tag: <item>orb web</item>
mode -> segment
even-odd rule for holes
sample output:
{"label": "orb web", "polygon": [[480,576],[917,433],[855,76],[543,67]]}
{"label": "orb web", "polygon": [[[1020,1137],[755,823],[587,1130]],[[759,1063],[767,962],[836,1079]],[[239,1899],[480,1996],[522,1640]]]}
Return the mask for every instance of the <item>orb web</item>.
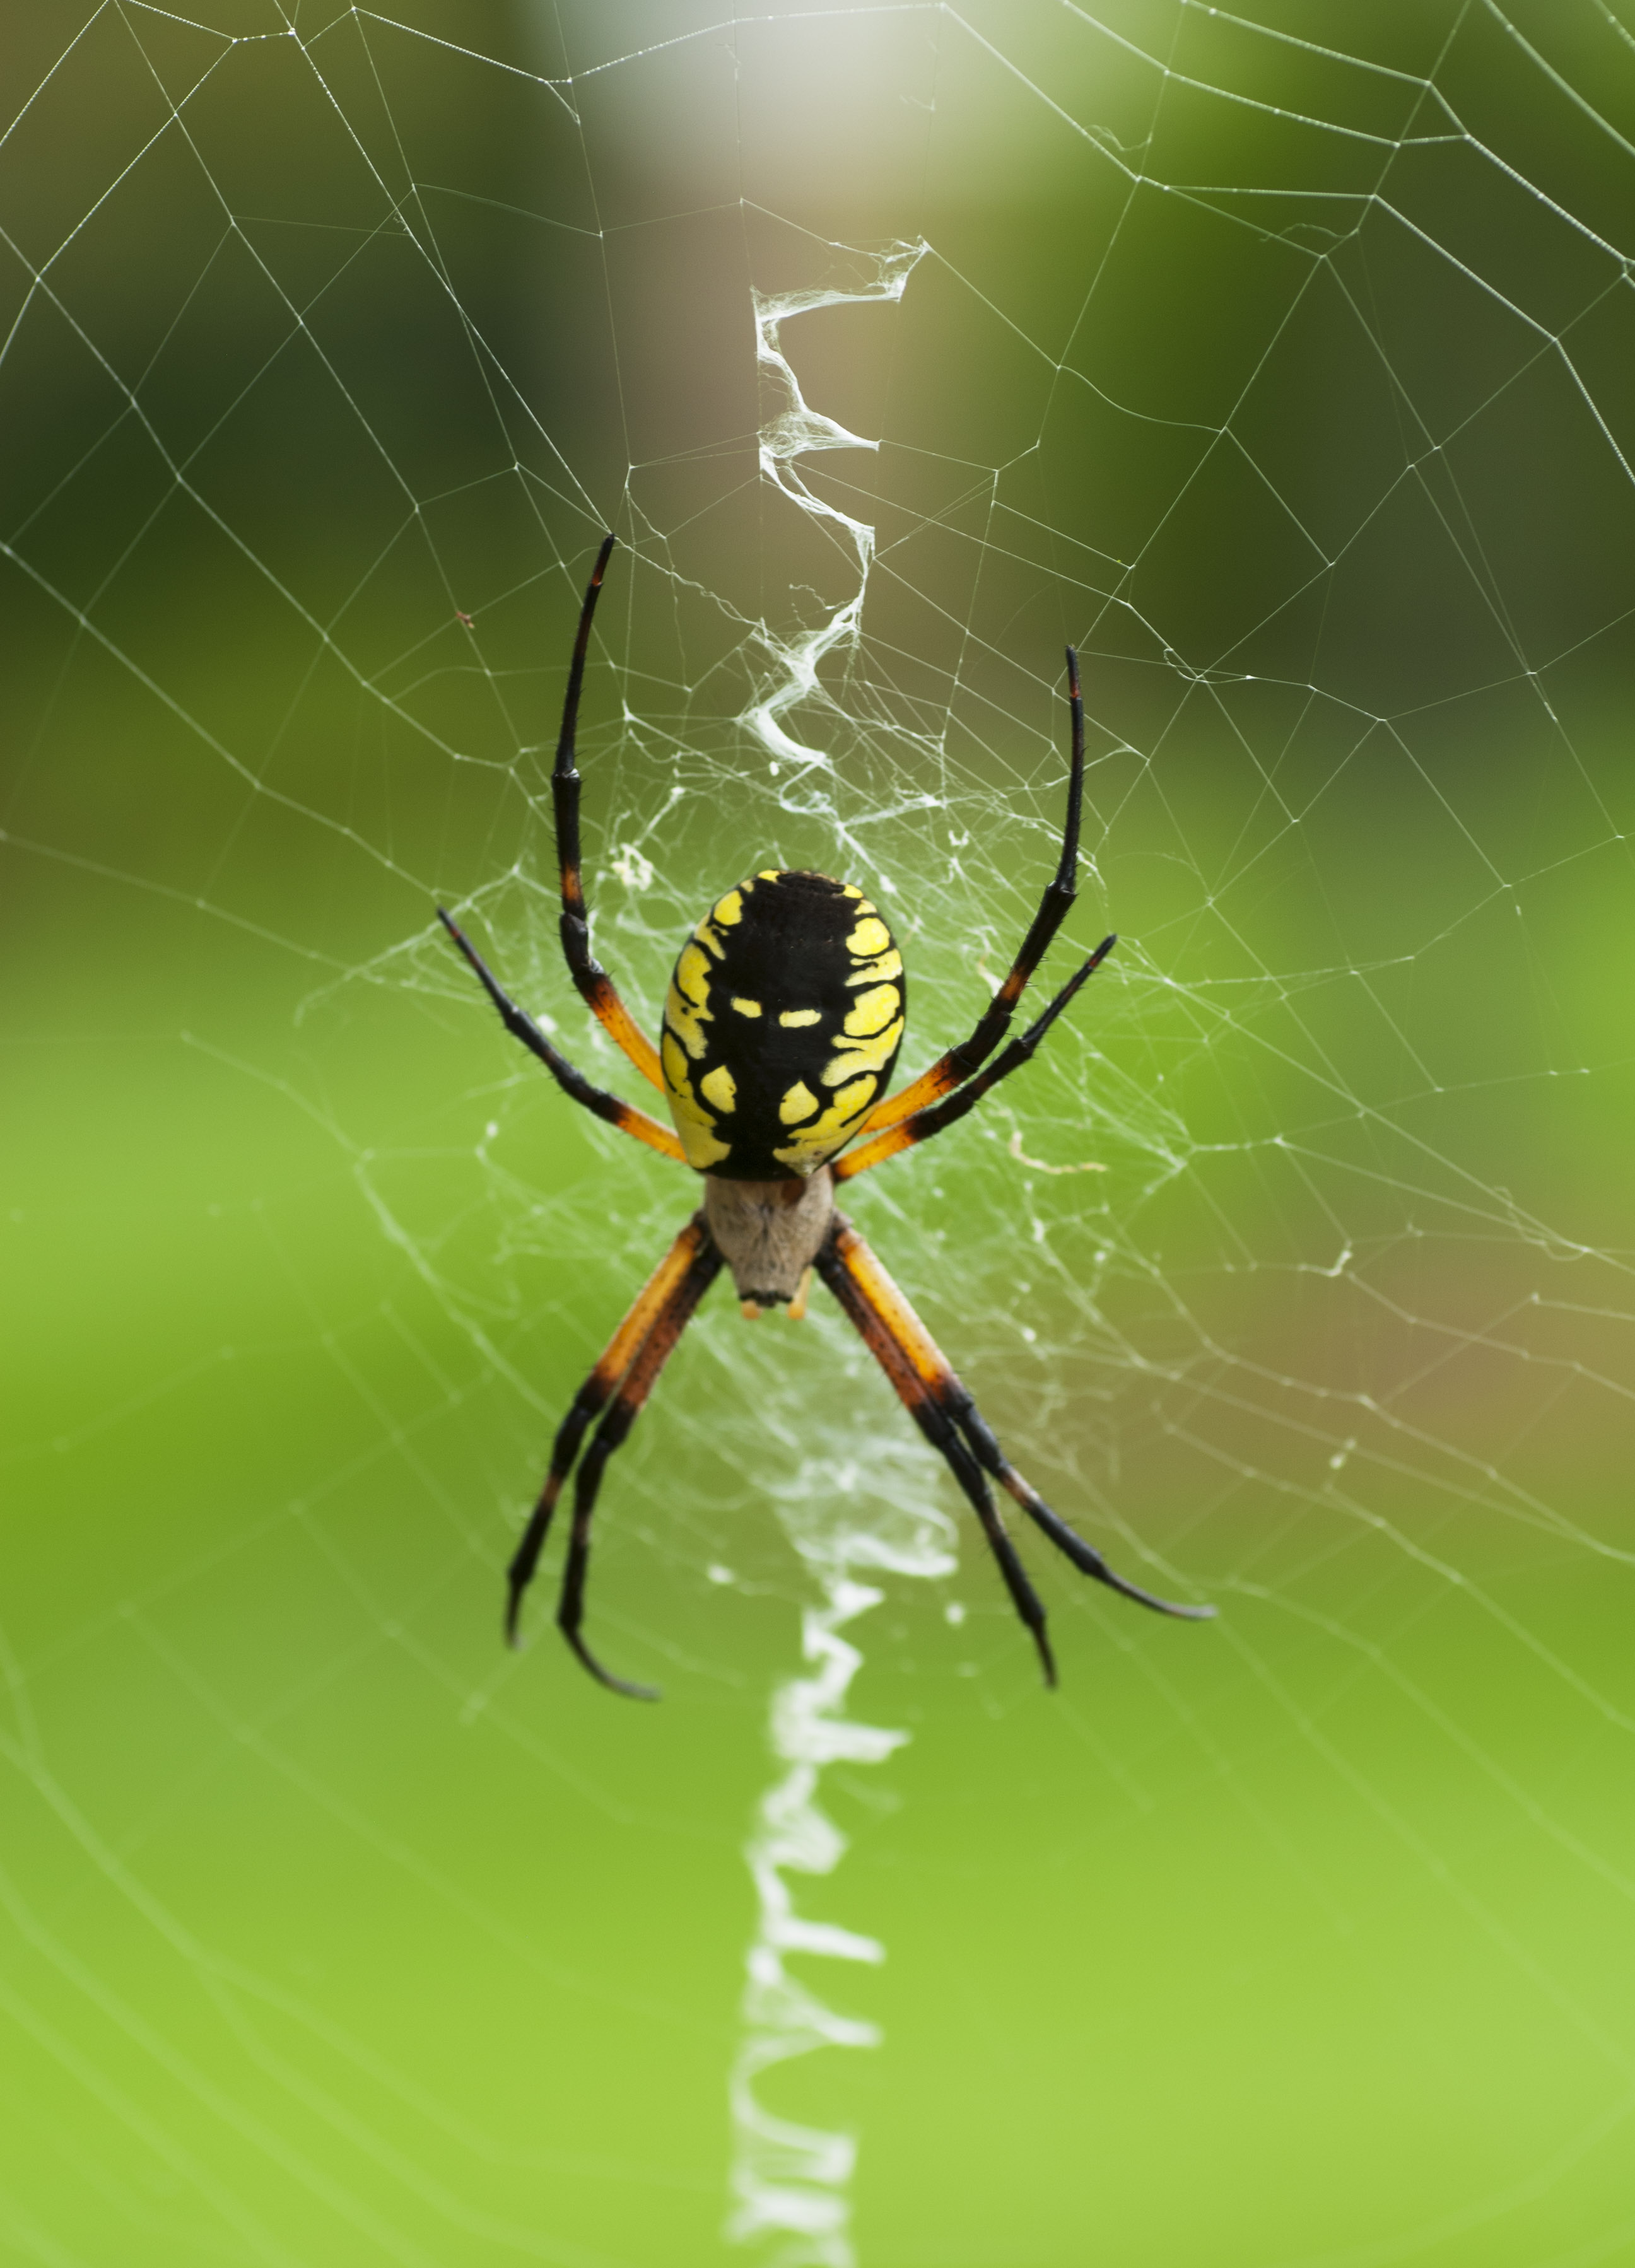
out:
{"label": "orb web", "polygon": [[[4,556],[13,639],[4,843],[15,927],[18,1568],[4,1631],[15,1837],[3,1877],[18,2160],[0,2205],[19,2258],[705,2260],[722,2226],[784,2262],[1002,2257],[1024,2213],[1038,2260],[1079,2259],[1087,2213],[1118,2257],[1560,2262],[1615,2257],[1631,2236],[1616,2171],[1627,2109],[1629,1218],[1628,416],[1635,40],[1615,9],[985,8],[372,10],[120,3],[19,27],[0,163],[9,282]],[[590,1624],[616,1666],[669,1688],[661,1728],[578,1686],[541,1596],[519,1657],[497,1645],[501,1570],[561,1410],[690,1204],[691,1182],[571,1108],[504,1037],[431,917],[440,898],[576,1063],[642,1100],[560,967],[548,777],[578,591],[606,526],[620,534],[588,669],[579,749],[594,946],[651,1029],[677,940],[722,884],[767,862],[854,879],[888,911],[914,978],[905,1074],[970,1027],[1053,870],[1065,777],[1064,644],[1083,654],[1090,759],[1079,901],[1037,999],[1109,928],[1121,942],[1035,1064],[948,1137],[859,1181],[847,1201],[1030,1479],[1132,1577],[1219,1603],[1208,1633],[1155,1627],[1029,1549],[1064,1669],[1051,1701],[954,1492],[834,1311],[748,1327],[716,1295],[605,1484]],[[823,2027],[866,2054],[779,2056]]]}

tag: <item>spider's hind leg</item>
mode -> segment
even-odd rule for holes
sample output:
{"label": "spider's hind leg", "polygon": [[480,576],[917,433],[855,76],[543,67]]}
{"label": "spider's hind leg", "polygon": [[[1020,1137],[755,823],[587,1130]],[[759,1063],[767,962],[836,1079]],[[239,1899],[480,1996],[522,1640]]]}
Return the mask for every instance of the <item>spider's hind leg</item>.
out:
{"label": "spider's hind leg", "polygon": [[1085,765],[1084,716],[1078,655],[1071,645],[1066,650],[1072,736],[1072,756],[1061,849],[1057,873],[1043,892],[1039,908],[1006,977],[964,1042],[946,1050],[929,1069],[902,1090],[876,1104],[860,1130],[866,1137],[880,1134],[961,1086],[975,1074],[1008,1029],[1018,1001],[1075,900]]}
{"label": "spider's hind leg", "polygon": [[636,1023],[609,976],[592,955],[581,866],[579,807],[581,780],[576,760],[578,716],[592,626],[615,536],[610,532],[603,539],[583,601],[572,654],[552,778],[554,821],[561,887],[560,939],[569,974],[584,1000],[631,1064],[656,1088],[663,1092],[663,1076],[656,1047]]}
{"label": "spider's hind leg", "polygon": [[520,1041],[546,1067],[569,1097],[615,1127],[677,1162],[685,1162],[683,1149],[671,1130],[617,1096],[587,1080],[553,1044],[535,1021],[510,998],[466,935],[444,908],[437,907],[437,917],[483,987],[507,1031]]}

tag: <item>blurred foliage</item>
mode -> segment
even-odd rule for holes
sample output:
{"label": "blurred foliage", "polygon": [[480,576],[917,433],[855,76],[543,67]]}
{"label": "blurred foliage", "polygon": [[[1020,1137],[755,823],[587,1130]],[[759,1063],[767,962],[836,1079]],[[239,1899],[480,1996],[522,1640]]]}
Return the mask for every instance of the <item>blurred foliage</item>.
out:
{"label": "blurred foliage", "polygon": [[[722,880],[765,858],[842,861],[885,890],[910,940],[921,1052],[960,1030],[1027,918],[1059,811],[1063,643],[1083,647],[1094,759],[1074,937],[1123,941],[1049,1064],[948,1146],[858,1186],[856,1207],[1017,1452],[1072,1515],[1135,1567],[1152,1552],[1226,1609],[1208,1633],[1153,1625],[1042,1568],[1067,1675],[1041,1696],[1009,1610],[969,1541],[950,1586],[898,1587],[860,1627],[857,1711],[916,1741],[889,1768],[825,1782],[855,1842],[836,1886],[799,1885],[801,1907],[882,1938],[881,1975],[812,1964],[813,1986],[886,2028],[878,2055],[821,2058],[784,2076],[784,2109],[858,2127],[860,2257],[873,2266],[1616,2259],[1631,2242],[1624,2161],[1632,1852],[1627,1850],[1631,45],[1614,15],[1557,1],[763,11],[729,21],[696,0],[7,11],[2,455],[11,1381],[1,2250],[48,2262],[629,2262],[720,2258],[725,2089],[751,1900],[740,1858],[809,1591],[778,1521],[792,1493],[907,1435],[832,1320],[754,1337],[719,1301],[699,1321],[608,1486],[593,1611],[622,1664],[663,1678],[662,1711],[622,1710],[547,1637],[518,1660],[497,1646],[499,1570],[559,1412],[688,1197],[516,1064],[429,926],[433,895],[475,901],[509,976],[612,1079],[618,1068],[574,1009],[555,958],[544,767],[585,563],[604,523],[622,537],[586,696],[587,845],[605,950],[651,1012],[676,936]],[[785,325],[806,399],[877,448],[805,460],[814,493],[878,531],[859,645],[836,652],[797,721],[828,767],[774,776],[742,721],[851,563],[761,476],[753,293],[856,287],[864,254],[924,239],[901,306],[840,305]]]}

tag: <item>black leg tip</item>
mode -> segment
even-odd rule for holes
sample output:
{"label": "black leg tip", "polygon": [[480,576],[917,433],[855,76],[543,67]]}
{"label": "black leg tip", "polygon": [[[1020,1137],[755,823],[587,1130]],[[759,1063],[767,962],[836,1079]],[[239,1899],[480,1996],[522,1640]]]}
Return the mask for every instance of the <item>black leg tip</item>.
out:
{"label": "black leg tip", "polygon": [[1108,1570],[1100,1578],[1118,1594],[1151,1610],[1171,1618],[1199,1622],[1216,1618],[1219,1609],[1213,1603],[1188,1603],[1171,1601],[1147,1591]]}
{"label": "black leg tip", "polygon": [[644,1703],[655,1704],[662,1699],[662,1690],[622,1679],[598,1666],[592,1672],[605,1689],[623,1697]]}
{"label": "black leg tip", "polygon": [[629,1699],[655,1703],[662,1698],[661,1690],[622,1679],[608,1670],[591,1652],[577,1631],[563,1627],[563,1634],[584,1668],[606,1689]]}

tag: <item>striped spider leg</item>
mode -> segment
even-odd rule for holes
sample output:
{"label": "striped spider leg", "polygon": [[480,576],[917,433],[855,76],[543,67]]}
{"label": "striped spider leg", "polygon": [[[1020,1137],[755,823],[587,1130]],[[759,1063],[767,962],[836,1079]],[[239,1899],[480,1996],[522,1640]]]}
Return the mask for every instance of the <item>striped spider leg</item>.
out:
{"label": "striped spider leg", "polygon": [[1010,1463],[967,1390],[897,1285],[845,1216],[836,1212],[816,1262],[817,1271],[866,1344],[923,1433],[945,1459],[983,1527],[1019,1615],[1035,1642],[1048,1686],[1057,1683],[1042,1605],[1027,1576],[995,1505],[986,1476],[997,1479],[1038,1528],[1079,1570],[1137,1603],[1167,1616],[1192,1620],[1211,1618],[1215,1609],[1167,1601],[1131,1582],[1061,1519]]}
{"label": "striped spider leg", "polygon": [[664,1089],[658,1051],[624,1005],[610,977],[591,954],[581,867],[578,810],[581,777],[576,767],[576,733],[581,688],[593,615],[615,537],[610,531],[603,539],[583,603],[574,645],[552,777],[554,822],[561,887],[560,937],[570,975],[581,997],[633,1065],[655,1088]]}
{"label": "striped spider leg", "polygon": [[1038,909],[1009,973],[966,1041],[948,1049],[906,1087],[880,1101],[858,1131],[865,1137],[877,1135],[944,1096],[974,1075],[1008,1029],[1018,1000],[1076,899],[1078,854],[1081,820],[1085,758],[1084,714],[1078,653],[1071,644],[1065,649],[1072,725],[1072,755],[1062,849],[1056,875],[1046,887]]}
{"label": "striped spider leg", "polygon": [[544,1064],[571,1098],[611,1124],[667,1157],[680,1162],[684,1156],[676,1135],[655,1119],[586,1079],[552,1043],[535,1021],[512,1001],[452,917],[439,905],[437,917],[480,981],[497,1011],[506,1029]]}
{"label": "striped spider leg", "polygon": [[627,1438],[664,1365],[724,1263],[700,1211],[689,1221],[618,1328],[559,1426],[546,1480],[508,1570],[507,1637],[515,1645],[523,1596],[536,1571],[562,1486],[574,1465],[584,1435],[600,1412],[606,1410],[576,1477],[572,1527],[559,1599],[557,1625],[581,1662],[604,1686],[634,1699],[657,1699],[657,1690],[617,1678],[597,1660],[581,1635],[593,1515],[606,1462]]}
{"label": "striped spider leg", "polygon": [[1030,1059],[1054,1021],[1111,951],[1117,939],[1111,934],[1102,941],[1024,1034],[1008,1046],[995,1063],[946,1099],[917,1111],[838,1159],[831,1170],[836,1182],[848,1180],[946,1129],[971,1111],[998,1083]]}

